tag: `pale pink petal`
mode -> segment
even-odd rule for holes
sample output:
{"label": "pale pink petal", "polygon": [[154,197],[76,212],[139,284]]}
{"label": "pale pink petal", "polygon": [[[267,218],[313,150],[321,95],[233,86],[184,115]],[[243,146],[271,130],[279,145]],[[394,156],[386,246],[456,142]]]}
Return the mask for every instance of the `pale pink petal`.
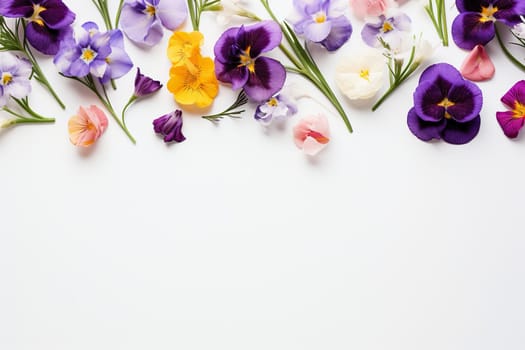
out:
{"label": "pale pink petal", "polygon": [[487,53],[483,45],[476,45],[473,49],[467,56],[464,61],[461,67],[460,71],[463,77],[472,81],[483,81],[491,79],[494,75],[495,71],[495,67],[493,63]]}
{"label": "pale pink petal", "polygon": [[390,4],[390,0],[350,0],[350,5],[356,17],[363,19],[367,17],[377,17],[384,14],[387,10]]}
{"label": "pale pink petal", "polygon": [[302,149],[305,154],[313,156],[323,149],[328,144],[330,132],[327,118],[323,115],[316,115],[314,116],[308,116],[300,120],[293,130],[294,134],[294,142],[299,149]]}

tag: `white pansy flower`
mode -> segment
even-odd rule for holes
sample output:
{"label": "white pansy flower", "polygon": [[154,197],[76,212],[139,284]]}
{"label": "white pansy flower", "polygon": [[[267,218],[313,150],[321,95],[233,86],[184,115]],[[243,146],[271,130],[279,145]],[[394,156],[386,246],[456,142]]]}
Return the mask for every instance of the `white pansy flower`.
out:
{"label": "white pansy flower", "polygon": [[336,68],[336,83],[343,94],[352,100],[363,99],[367,99],[373,97],[381,88],[384,82],[385,62],[385,57],[377,50],[366,48],[361,52],[355,53],[341,61]]}

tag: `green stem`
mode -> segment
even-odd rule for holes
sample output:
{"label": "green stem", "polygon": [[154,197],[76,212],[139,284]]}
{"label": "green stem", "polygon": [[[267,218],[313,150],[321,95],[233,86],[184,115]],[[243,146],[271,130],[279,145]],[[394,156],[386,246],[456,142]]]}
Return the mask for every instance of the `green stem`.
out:
{"label": "green stem", "polygon": [[121,118],[123,125],[127,128],[125,120],[125,113],[129,107],[137,98],[137,96],[133,95],[128,101],[124,107],[121,114]]}
{"label": "green stem", "polygon": [[119,23],[124,0],[120,0],[116,15],[115,22],[115,28],[118,28]]}
{"label": "green stem", "polygon": [[522,64],[519,60],[514,57],[506,47],[503,42],[499,32],[498,27],[499,26],[495,25],[495,31],[497,40],[504,53],[510,61],[514,63],[517,67],[525,71],[525,65]]}
{"label": "green stem", "polygon": [[18,113],[6,107],[1,108],[6,112],[18,118],[4,125],[8,125],[6,126],[22,123],[53,123],[55,122],[55,118],[47,118],[43,117],[37,118],[29,118]]}
{"label": "green stem", "polygon": [[93,91],[104,105],[113,118],[128,137],[132,142],[133,144],[137,144],[135,139],[131,134],[129,130],[117,115],[111,103],[107,94],[107,92],[104,86],[102,84],[102,89],[104,93],[103,97],[96,88]]}

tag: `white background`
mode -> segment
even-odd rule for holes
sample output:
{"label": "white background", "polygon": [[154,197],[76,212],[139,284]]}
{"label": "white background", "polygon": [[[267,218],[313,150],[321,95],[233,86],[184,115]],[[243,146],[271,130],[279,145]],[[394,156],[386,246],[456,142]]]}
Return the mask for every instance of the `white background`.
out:
{"label": "white background", "polygon": [[[65,112],[37,85],[30,99],[37,110],[58,119],[55,125],[17,127],[0,133],[0,350],[229,349],[489,350],[494,349],[516,350],[525,348],[525,305],[523,213],[525,172],[523,135],[514,141],[507,140],[496,121],[494,112],[506,109],[498,99],[524,74],[508,62],[494,41],[487,48],[497,68],[495,79],[479,84],[485,95],[481,129],[477,138],[465,146],[421,142],[408,131],[405,120],[420,71],[410,79],[375,113],[370,113],[370,104],[356,105],[342,99],[356,132],[349,135],[338,115],[308,100],[301,100],[300,111],[282,130],[262,127],[253,120],[253,105],[241,120],[224,120],[217,126],[186,110],[184,115],[186,142],[167,146],[152,132],[152,119],[178,108],[166,89],[130,108],[127,121],[138,142],[134,147],[113,121],[95,148],[81,151],[68,143],[67,120],[82,105],[97,103],[91,94],[74,82],[60,77],[49,59],[41,59],[46,73],[67,104]],[[311,112],[328,113],[333,137],[328,147],[315,158],[307,158],[292,144],[291,129],[298,118]],[[141,49],[126,41],[131,56],[144,73],[167,83],[169,66],[165,53],[169,32],[161,44],[153,49]],[[334,82],[334,64],[361,44],[360,33],[363,23],[351,16],[355,31],[349,43],[336,54],[315,53],[328,80]],[[429,40],[438,40],[419,2],[413,1],[402,7]],[[209,56],[220,33],[213,14],[204,14],[201,29],[207,39],[202,51]],[[429,63],[445,61],[459,67],[466,54],[451,43],[449,48],[438,48]],[[88,19],[102,23],[90,1],[68,1],[68,5],[77,13],[76,27]],[[119,89],[111,95],[117,110],[121,108],[133,90],[134,70],[118,82]],[[218,112],[231,103],[235,94],[222,85],[219,98],[208,112]],[[271,1],[277,13],[284,18],[290,8],[290,1]],[[264,14],[257,1],[250,1],[255,12]],[[449,23],[458,12],[450,2]]]}

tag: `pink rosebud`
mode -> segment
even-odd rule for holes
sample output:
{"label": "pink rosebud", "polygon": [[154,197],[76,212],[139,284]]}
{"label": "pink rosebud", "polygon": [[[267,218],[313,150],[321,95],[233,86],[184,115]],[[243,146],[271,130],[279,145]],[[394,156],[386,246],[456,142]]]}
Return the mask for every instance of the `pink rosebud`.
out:
{"label": "pink rosebud", "polygon": [[390,0],[350,0],[350,6],[352,9],[355,16],[363,20],[366,17],[376,17],[385,14],[390,4]]}
{"label": "pink rosebud", "polygon": [[108,125],[108,120],[103,111],[96,106],[92,105],[89,107],[85,108],[81,106],[78,110],[77,114],[71,117],[68,122],[68,130],[71,143],[77,146],[87,147],[92,145],[102,134],[106,129]]}
{"label": "pink rosebud", "polygon": [[330,134],[328,120],[324,115],[315,115],[311,116],[308,116],[300,120],[297,125],[294,126],[293,130],[295,143],[298,148],[303,150],[305,154],[313,156],[323,149],[328,143]]}
{"label": "pink rosebud", "polygon": [[462,64],[460,71],[463,77],[472,81],[483,81],[491,79],[494,75],[495,71],[495,67],[493,63],[487,53],[483,45],[476,45],[472,50],[467,56]]}

